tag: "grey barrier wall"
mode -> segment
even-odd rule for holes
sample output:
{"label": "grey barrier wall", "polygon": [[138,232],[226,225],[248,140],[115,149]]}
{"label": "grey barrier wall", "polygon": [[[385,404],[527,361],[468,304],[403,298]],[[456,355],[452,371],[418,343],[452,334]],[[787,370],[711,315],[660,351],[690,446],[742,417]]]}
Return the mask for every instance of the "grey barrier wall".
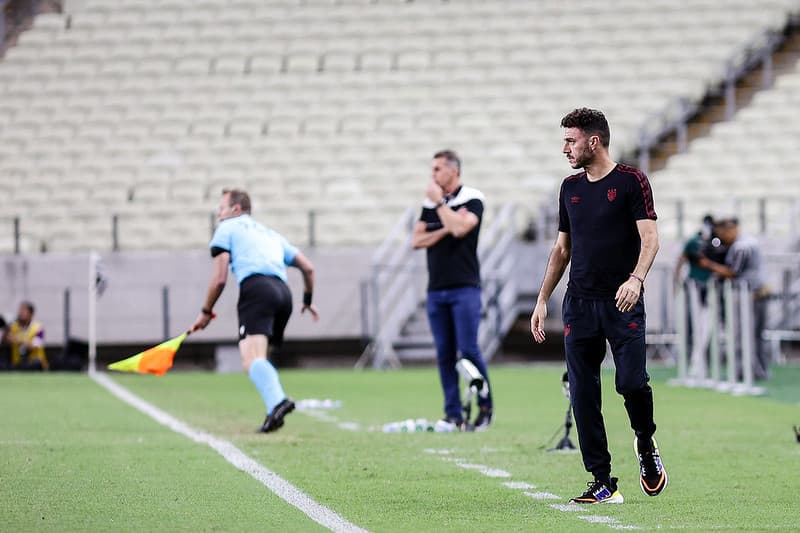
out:
{"label": "grey barrier wall", "polygon": [[[211,258],[206,250],[168,251],[110,252],[101,254],[102,271],[108,280],[107,288],[97,303],[99,344],[141,344],[159,341],[181,332],[193,322],[204,300],[211,268]],[[89,254],[62,254],[0,255],[0,313],[7,319],[12,319],[19,302],[24,299],[32,300],[37,308],[37,318],[45,325],[48,345],[57,346],[63,344],[65,332],[65,291],[69,291],[69,328],[71,336],[85,339],[88,331],[87,312],[89,273]],[[308,340],[356,339],[362,337],[360,282],[369,276],[369,262],[374,249],[370,247],[330,248],[317,247],[303,250],[315,262],[317,283],[314,300],[321,311],[318,324],[299,314],[303,281],[298,270],[290,268],[289,281],[294,295],[295,313],[287,329],[287,339]],[[646,297],[649,333],[674,333],[672,301],[672,271],[682,246],[682,242],[664,240],[647,282]],[[518,241],[514,252],[517,256],[515,275],[520,294],[527,299],[532,310],[553,240],[543,239],[534,243]],[[235,343],[237,339],[236,302],[238,291],[233,276],[229,276],[228,285],[215,310],[219,316],[207,329],[192,336],[187,342]],[[547,327],[553,332],[561,329],[560,310],[566,278],[566,274],[550,301]],[[780,287],[780,276],[787,267],[767,253],[767,281],[775,288]],[[766,241],[761,249],[774,252],[786,248],[786,243],[777,244]],[[164,302],[165,287],[168,303],[166,317]],[[776,301],[771,316],[781,303]]]}
{"label": "grey barrier wall", "polygon": [[[168,335],[178,335],[194,321],[204,300],[211,270],[211,258],[207,250],[191,251],[160,251],[112,252],[101,254],[101,270],[107,281],[107,287],[97,302],[97,340],[99,344],[113,344],[158,342]],[[0,257],[0,312],[8,320],[13,318],[20,300],[30,300],[36,305],[36,317],[45,327],[48,346],[62,345],[67,317],[70,336],[85,339],[88,333],[87,312],[89,277],[89,254],[53,254],[12,255]],[[360,336],[359,281],[366,273],[372,248],[316,248],[303,250],[316,266],[316,286],[314,300],[320,311],[320,320],[316,324],[307,316],[300,316],[303,286],[299,270],[289,268],[289,283],[294,295],[295,313],[287,329],[287,338],[306,339],[356,338]],[[237,341],[236,300],[238,293],[235,280],[230,274],[226,289],[215,309],[218,316],[207,329],[192,336],[187,342],[233,342]],[[69,309],[65,315],[65,294],[69,291]],[[165,317],[165,293],[168,305]]]}

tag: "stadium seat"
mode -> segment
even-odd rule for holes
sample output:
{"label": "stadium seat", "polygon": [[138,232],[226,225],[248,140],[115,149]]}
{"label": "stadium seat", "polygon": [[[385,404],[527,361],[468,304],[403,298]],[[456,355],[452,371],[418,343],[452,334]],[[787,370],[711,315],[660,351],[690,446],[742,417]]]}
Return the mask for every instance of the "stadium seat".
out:
{"label": "stadium seat", "polygon": [[[162,0],[156,8],[151,0],[83,0],[66,14],[39,15],[0,64],[0,165],[9,181],[28,176],[67,206],[90,199],[124,215],[130,196],[143,217],[125,220],[147,226],[140,234],[126,225],[124,246],[168,245],[151,229],[148,202],[158,206],[174,198],[190,214],[203,205],[202,225],[205,229],[209,195],[224,183],[246,184],[272,209],[289,204],[299,212],[278,209],[282,223],[303,240],[308,234],[303,197],[331,224],[317,233],[321,243],[365,243],[378,241],[396,214],[368,211],[378,198],[391,197],[408,205],[420,202],[418,177],[427,175],[427,157],[445,145],[461,150],[471,183],[483,184],[493,201],[518,200],[530,214],[569,170],[559,150],[558,120],[569,109],[583,104],[603,107],[612,122],[614,155],[633,153],[639,128],[656,115],[671,117],[675,97],[698,102],[722,79],[726,59],[761,31],[781,28],[798,9],[791,0],[722,4],[708,0],[638,2],[631,0],[602,5],[582,0],[575,5],[590,16],[569,17],[559,2],[471,1],[257,0]],[[690,185],[685,181],[728,143],[752,145],[766,156],[734,158],[745,173],[720,165],[704,165],[716,174],[706,177],[750,196],[764,193],[742,177],[769,166],[767,158],[791,160],[769,143],[751,137],[768,138],[769,123],[796,105],[800,74],[779,77],[774,90],[761,93],[733,121],[740,127],[720,128],[666,165],[658,189],[677,196]],[[369,231],[358,231],[328,212],[348,201],[377,221]],[[92,223],[107,225],[105,216],[84,218],[87,246],[105,242],[106,229],[92,232]],[[580,73],[571,71],[568,44],[582,48],[586,60]],[[90,191],[76,182],[90,173],[101,187]],[[33,214],[42,211],[35,195],[25,196],[23,202]],[[57,238],[55,248],[68,248],[66,233]],[[633,31],[618,32],[621,16]],[[304,173],[292,173],[301,158]],[[398,175],[414,180],[398,184]],[[62,180],[73,188],[62,192]]]}

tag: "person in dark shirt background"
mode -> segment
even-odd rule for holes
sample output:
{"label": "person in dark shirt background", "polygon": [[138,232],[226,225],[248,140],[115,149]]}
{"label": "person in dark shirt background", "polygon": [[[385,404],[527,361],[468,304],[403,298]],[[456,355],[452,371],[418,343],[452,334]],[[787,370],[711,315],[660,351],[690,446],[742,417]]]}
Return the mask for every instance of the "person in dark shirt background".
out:
{"label": "person in dark shirt background", "polygon": [[[478,332],[481,316],[481,283],[477,249],[478,239],[484,208],[484,196],[479,190],[462,185],[460,173],[461,163],[457,153],[444,149],[434,155],[432,163],[432,178],[428,185],[420,219],[415,225],[412,236],[412,244],[415,249],[426,248],[429,277],[427,300],[427,312],[436,347],[440,379],[445,399],[445,418],[437,422],[436,429],[440,431],[455,431],[467,428],[468,420],[463,420],[459,389],[459,377],[456,368],[457,354],[472,362],[488,382],[488,372],[478,344]],[[490,391],[486,397],[478,397],[479,412],[472,426],[478,431],[489,429],[493,415],[493,404]]]}
{"label": "person in dark shirt background", "polygon": [[644,282],[658,249],[658,237],[652,193],[647,177],[637,169],[614,162],[609,154],[610,133],[606,117],[599,111],[581,107],[563,117],[564,139],[563,151],[573,169],[584,170],[563,180],[559,197],[559,234],[549,258],[544,278],[531,319],[531,332],[538,343],[545,341],[544,323],[547,313],[547,301],[570,263],[570,273],[563,305],[564,337],[569,385],[584,466],[594,477],[583,494],[569,501],[581,504],[624,502],[615,477],[611,477],[611,459],[601,407],[600,369],[606,352],[606,340],[610,345],[616,367],[615,383],[617,392],[622,395],[635,437],[634,448],[640,462],[640,487],[646,495],[655,496],[666,487],[668,480],[653,433],[656,429],[653,412],[653,397],[646,368],[645,335]]}

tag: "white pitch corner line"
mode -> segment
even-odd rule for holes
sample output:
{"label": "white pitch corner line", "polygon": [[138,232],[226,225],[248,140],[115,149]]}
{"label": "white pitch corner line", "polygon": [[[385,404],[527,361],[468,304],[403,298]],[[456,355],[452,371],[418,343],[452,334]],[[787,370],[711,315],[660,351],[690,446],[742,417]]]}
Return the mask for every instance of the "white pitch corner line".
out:
{"label": "white pitch corner line", "polygon": [[312,520],[331,531],[345,533],[367,533],[367,531],[348,521],[332,510],[315,501],[296,487],[250,457],[230,442],[194,428],[144,400],[115,382],[103,373],[90,372],[90,377],[116,397],[163,425],[195,442],[207,445],[216,451],[227,461],[238,469],[247,473],[260,482],[276,495],[308,516]]}

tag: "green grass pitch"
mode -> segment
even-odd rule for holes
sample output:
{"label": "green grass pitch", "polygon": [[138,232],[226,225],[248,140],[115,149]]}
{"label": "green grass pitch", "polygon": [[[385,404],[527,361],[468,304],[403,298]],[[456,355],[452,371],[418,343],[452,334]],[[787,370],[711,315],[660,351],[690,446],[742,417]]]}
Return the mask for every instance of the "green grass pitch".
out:
{"label": "green grass pitch", "polygon": [[[441,394],[433,367],[387,372],[336,370],[283,370],[280,376],[291,397],[341,400],[342,407],[328,413],[339,421],[360,424],[357,432],[300,412],[290,414],[283,429],[267,436],[253,432],[263,420],[261,401],[245,375],[174,372],[162,378],[134,375],[114,375],[115,381],[177,418],[236,444],[240,449],[352,523],[372,531],[611,531],[613,525],[630,528],[750,531],[799,529],[800,449],[790,427],[800,423],[800,367],[777,368],[769,398],[738,398],[715,392],[666,386],[670,370],[654,370],[657,435],[671,484],[661,496],[649,499],[638,489],[638,465],[632,453],[632,434],[610,372],[604,375],[604,409],[614,468],[626,503],[591,507],[576,513],[551,507],[583,491],[587,479],[578,454],[548,453],[541,448],[561,425],[567,404],[560,391],[561,366],[492,367],[497,419],[489,432],[473,434],[386,434],[374,429],[387,422],[420,417],[435,419],[441,412]],[[210,449],[173,432],[120,401],[84,375],[34,375],[0,374],[0,531],[320,531],[321,527]],[[526,482],[563,500],[539,500],[502,484],[507,481]],[[490,477],[475,469],[461,468],[447,456],[510,473],[510,478]],[[429,450],[449,450],[449,455],[436,455]]]}

